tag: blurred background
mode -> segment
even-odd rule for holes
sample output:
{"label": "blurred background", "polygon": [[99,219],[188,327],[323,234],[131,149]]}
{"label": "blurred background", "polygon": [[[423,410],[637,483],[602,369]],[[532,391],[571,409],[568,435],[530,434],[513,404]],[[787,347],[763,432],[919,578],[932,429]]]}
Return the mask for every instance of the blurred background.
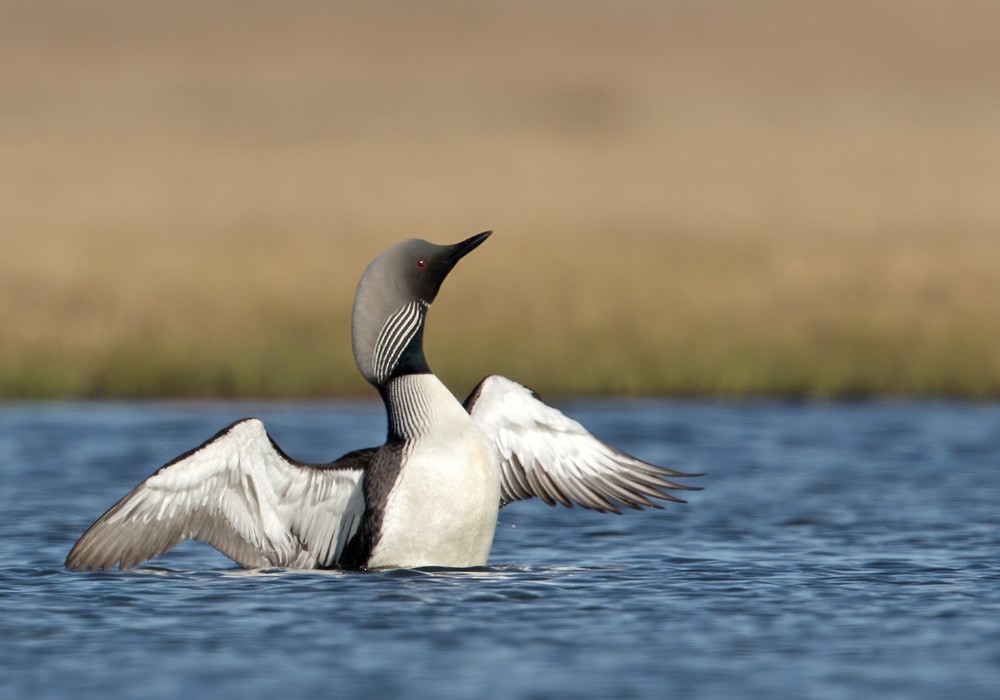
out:
{"label": "blurred background", "polygon": [[643,0],[282,2],[129,0],[0,1],[0,391],[4,397],[192,396],[317,396],[369,394],[350,357],[349,314],[355,285],[365,265],[386,246],[411,236],[448,244],[489,228],[496,235],[454,271],[430,315],[426,343],[430,365],[461,396],[486,372],[505,373],[546,393],[844,397],[882,395],[994,397],[1000,394],[1000,41],[1000,4],[987,0],[806,3],[793,0]]}

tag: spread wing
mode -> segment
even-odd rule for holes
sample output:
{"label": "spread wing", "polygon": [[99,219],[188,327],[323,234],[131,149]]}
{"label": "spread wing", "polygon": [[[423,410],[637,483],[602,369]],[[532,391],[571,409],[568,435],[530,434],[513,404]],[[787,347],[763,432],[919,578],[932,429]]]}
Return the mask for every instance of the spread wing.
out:
{"label": "spread wing", "polygon": [[245,419],[229,426],[201,446],[173,460],[137,486],[94,523],[72,548],[64,564],[71,570],[99,570],[117,565],[123,569],[160,555],[187,538],[206,542],[245,568],[280,566],[303,569],[334,565],[357,528],[364,510],[362,476],[374,449],[353,452],[328,465],[311,465],[291,460],[273,442],[258,419]]}
{"label": "spread wing", "polygon": [[620,512],[618,504],[635,509],[660,506],[651,498],[683,502],[666,490],[697,490],[697,487],[678,484],[667,478],[696,476],[666,469],[641,461],[597,439],[579,423],[544,403],[530,389],[503,377],[493,374],[482,381],[465,402],[465,407],[493,444],[501,459],[501,507],[515,501],[537,496],[550,505],[561,504],[570,508],[574,504],[603,512]]}

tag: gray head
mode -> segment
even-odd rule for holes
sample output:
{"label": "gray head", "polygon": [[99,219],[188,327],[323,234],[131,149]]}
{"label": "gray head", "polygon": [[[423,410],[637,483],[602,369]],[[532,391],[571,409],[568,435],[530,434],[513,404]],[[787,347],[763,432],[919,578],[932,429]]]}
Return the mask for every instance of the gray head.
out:
{"label": "gray head", "polygon": [[409,373],[429,372],[423,352],[422,341],[426,309],[434,300],[444,279],[460,259],[483,242],[492,232],[486,231],[454,245],[436,245],[423,240],[411,239],[390,247],[369,264],[362,276],[357,289],[352,312],[352,338],[355,361],[365,380],[380,388],[392,377]]}

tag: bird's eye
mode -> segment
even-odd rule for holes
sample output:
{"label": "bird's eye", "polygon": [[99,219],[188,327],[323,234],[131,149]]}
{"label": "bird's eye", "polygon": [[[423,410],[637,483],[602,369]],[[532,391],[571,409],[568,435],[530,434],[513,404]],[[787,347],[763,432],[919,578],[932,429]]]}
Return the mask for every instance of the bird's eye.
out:
{"label": "bird's eye", "polygon": [[419,259],[416,264],[417,268],[420,269],[424,269],[426,266],[426,261],[423,259]]}

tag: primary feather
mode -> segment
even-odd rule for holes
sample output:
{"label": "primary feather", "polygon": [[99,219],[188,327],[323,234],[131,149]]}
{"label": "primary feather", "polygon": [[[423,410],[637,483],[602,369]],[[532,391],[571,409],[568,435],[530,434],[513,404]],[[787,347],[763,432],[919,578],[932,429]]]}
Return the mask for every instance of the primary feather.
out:
{"label": "primary feather", "polygon": [[192,539],[208,543],[247,569],[271,566],[313,567],[334,565],[365,511],[361,484],[363,468],[374,450],[360,450],[325,466],[292,461],[273,442],[258,419],[245,419],[229,426],[197,448],[173,460],[137,486],[93,524],[70,551],[65,566],[77,570],[132,566],[165,552],[183,540]]}
{"label": "primary feather", "polygon": [[501,505],[537,496],[550,505],[561,504],[570,508],[574,504],[602,512],[620,512],[619,505],[635,509],[660,506],[651,499],[682,501],[666,490],[694,490],[698,488],[676,483],[669,478],[695,476],[649,464],[602,442],[576,421],[541,401],[530,389],[500,375],[491,375],[482,380],[466,401],[466,408],[494,446],[501,461]]}

